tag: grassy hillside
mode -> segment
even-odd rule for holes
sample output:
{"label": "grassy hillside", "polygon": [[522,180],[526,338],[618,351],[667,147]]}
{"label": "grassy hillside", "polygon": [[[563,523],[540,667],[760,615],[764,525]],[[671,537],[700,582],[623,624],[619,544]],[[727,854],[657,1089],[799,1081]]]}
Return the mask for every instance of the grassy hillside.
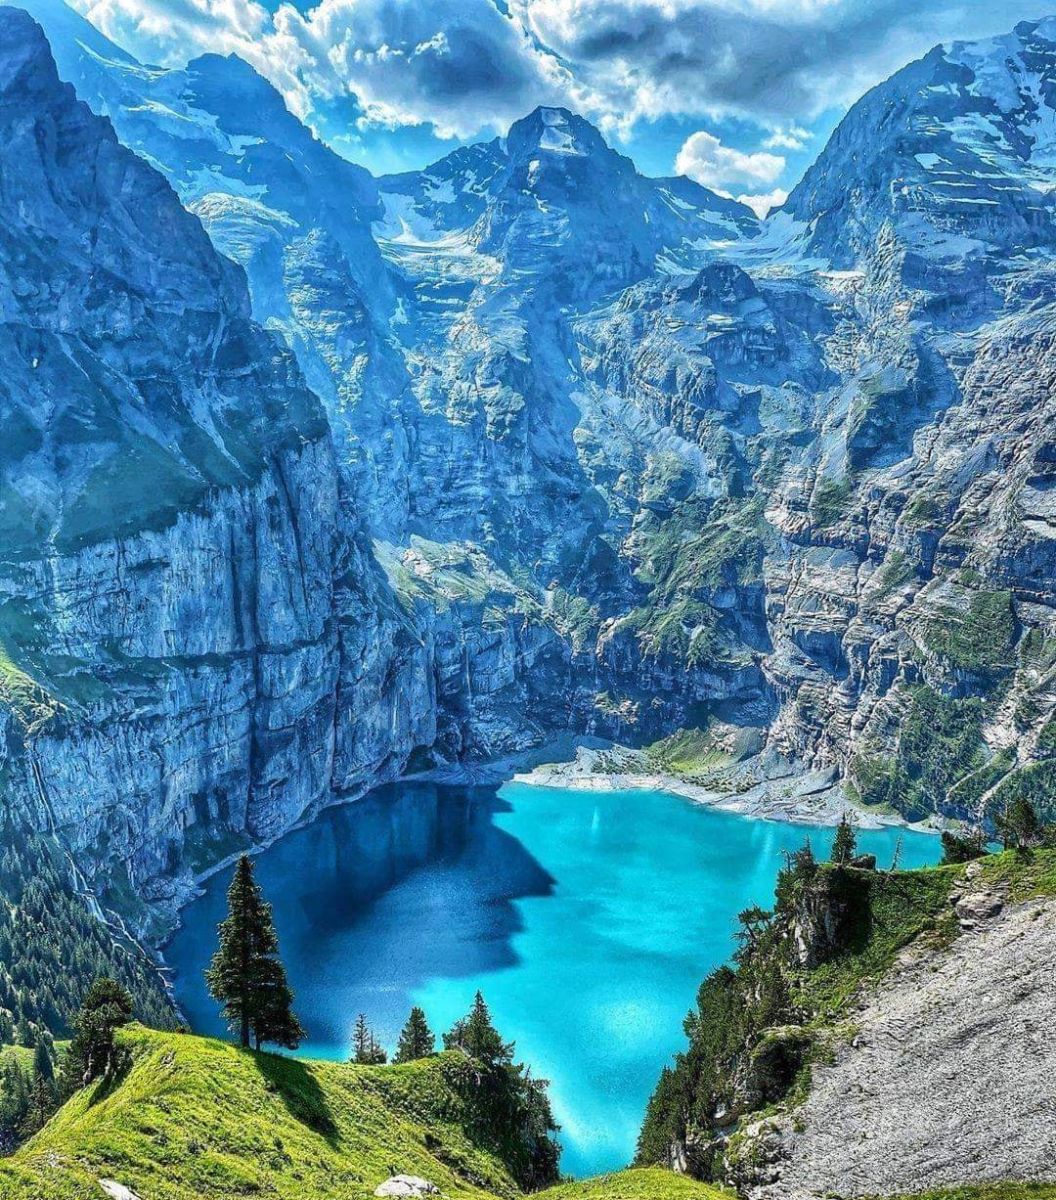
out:
{"label": "grassy hillside", "polygon": [[540,1200],[717,1200],[730,1199],[732,1194],[660,1168],[637,1168],[562,1185],[537,1194]]}
{"label": "grassy hillside", "polygon": [[[75,1096],[16,1156],[0,1161],[0,1194],[7,1200],[101,1200],[101,1180],[113,1180],[145,1200],[230,1200],[239,1195],[287,1200],[361,1200],[394,1172],[424,1176],[450,1197],[514,1198],[520,1194],[502,1159],[502,1147],[475,1141],[459,1086],[469,1061],[454,1052],[400,1067],[362,1067],[253,1053],[220,1041],[132,1026],[121,1035],[131,1054],[128,1070],[112,1085],[99,1084]],[[560,1200],[578,1195],[648,1200],[709,1200],[716,1193],[662,1171],[630,1172],[627,1184],[604,1191],[561,1188],[546,1194]]]}

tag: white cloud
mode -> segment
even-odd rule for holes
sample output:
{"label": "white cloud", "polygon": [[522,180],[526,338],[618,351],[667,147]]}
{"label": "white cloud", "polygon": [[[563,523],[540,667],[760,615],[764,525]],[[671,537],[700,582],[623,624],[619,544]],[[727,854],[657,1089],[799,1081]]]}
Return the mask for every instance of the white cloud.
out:
{"label": "white cloud", "polygon": [[785,168],[786,158],[764,151],[747,153],[725,145],[714,135],[706,131],[698,131],[688,137],[679,151],[674,164],[675,173],[684,175],[707,187],[727,193],[733,188],[774,183]]}
{"label": "white cloud", "polygon": [[735,198],[741,203],[746,205],[752,209],[760,219],[765,218],[769,211],[773,208],[779,207],[787,199],[788,193],[786,189],[776,188],[769,192],[761,194],[740,194]]}
{"label": "white cloud", "polygon": [[471,137],[505,128],[537,104],[567,104],[611,132],[629,135],[640,121],[668,117],[713,121],[730,117],[750,120],[769,133],[762,151],[801,150],[805,126],[825,110],[846,105],[872,85],[945,38],[1004,32],[1036,9],[1036,0],[923,0],[910,7],[902,0],[323,0],[303,11],[286,0],[273,12],[260,0],[70,0],[108,35],[144,60],[178,65],[200,52],[239,53],[278,86],[297,115],[308,116],[337,101],[375,125],[430,124],[442,136]]}
{"label": "white cloud", "polygon": [[762,143],[764,149],[786,149],[795,151],[803,149],[812,136],[809,130],[792,124],[786,128],[775,129]]}
{"label": "white cloud", "polygon": [[317,103],[353,95],[366,122],[384,126],[430,124],[440,137],[472,137],[486,130],[501,132],[538,104],[576,104],[580,98],[575,78],[554,56],[536,44],[520,21],[502,12],[489,0],[326,0],[303,12],[286,0],[272,14],[256,0],[72,0],[105,33],[143,60],[178,66],[201,52],[238,53],[276,85],[298,116],[309,116]]}

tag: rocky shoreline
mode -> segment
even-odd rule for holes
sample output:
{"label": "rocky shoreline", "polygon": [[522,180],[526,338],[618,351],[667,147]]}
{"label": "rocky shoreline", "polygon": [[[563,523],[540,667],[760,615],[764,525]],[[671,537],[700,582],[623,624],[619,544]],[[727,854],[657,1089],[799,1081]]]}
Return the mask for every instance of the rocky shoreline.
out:
{"label": "rocky shoreline", "polygon": [[896,825],[921,832],[939,833],[947,824],[937,817],[918,823],[909,823],[897,814],[864,809],[848,799],[835,769],[808,771],[775,756],[761,755],[739,766],[731,781],[734,791],[695,782],[687,777],[656,769],[643,751],[619,746],[603,749],[579,745],[571,761],[544,763],[514,774],[512,781],[533,786],[595,791],[656,790],[676,794],[697,803],[755,818],[819,826],[836,825],[845,814],[858,828],[873,829]]}

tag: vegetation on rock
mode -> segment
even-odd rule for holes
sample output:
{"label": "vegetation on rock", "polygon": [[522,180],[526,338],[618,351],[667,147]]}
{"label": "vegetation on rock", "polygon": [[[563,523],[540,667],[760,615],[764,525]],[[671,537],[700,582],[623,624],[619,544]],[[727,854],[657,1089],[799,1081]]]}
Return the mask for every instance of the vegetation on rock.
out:
{"label": "vegetation on rock", "polygon": [[136,1017],[153,1026],[170,1029],[176,1021],[172,1005],[154,966],[137,944],[98,919],[76,887],[70,862],[60,848],[46,837],[29,832],[8,816],[0,834],[0,1042],[34,1046],[42,1032],[55,1037],[68,1036],[86,991],[95,979],[104,976],[117,980],[130,993]]}
{"label": "vegetation on rock", "polygon": [[[688,1046],[663,1072],[649,1104],[639,1140],[637,1162],[675,1164],[704,1179],[722,1171],[726,1132],[742,1117],[798,1094],[808,1086],[811,1060],[824,1052],[825,1030],[838,1019],[864,982],[883,974],[900,948],[923,932],[940,939],[952,936],[956,927],[947,901],[956,868],[884,872],[839,863],[817,864],[808,843],[787,862],[777,881],[774,911],[752,908],[740,914],[739,946],[732,966],[722,966],[705,979],[685,1023]],[[835,853],[852,855],[853,831],[837,831]]]}

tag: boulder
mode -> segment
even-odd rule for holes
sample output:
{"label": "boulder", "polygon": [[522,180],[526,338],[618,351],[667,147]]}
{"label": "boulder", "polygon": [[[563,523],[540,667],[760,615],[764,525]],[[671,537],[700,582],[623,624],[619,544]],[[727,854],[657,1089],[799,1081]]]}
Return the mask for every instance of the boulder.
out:
{"label": "boulder", "polygon": [[979,892],[963,896],[956,901],[955,908],[956,915],[962,924],[973,924],[979,921],[987,920],[997,915],[1003,909],[1003,900],[995,894],[990,892]]}
{"label": "boulder", "polygon": [[400,1174],[391,1177],[375,1188],[374,1195],[380,1197],[422,1197],[439,1194],[439,1189],[429,1181],[417,1176]]}

